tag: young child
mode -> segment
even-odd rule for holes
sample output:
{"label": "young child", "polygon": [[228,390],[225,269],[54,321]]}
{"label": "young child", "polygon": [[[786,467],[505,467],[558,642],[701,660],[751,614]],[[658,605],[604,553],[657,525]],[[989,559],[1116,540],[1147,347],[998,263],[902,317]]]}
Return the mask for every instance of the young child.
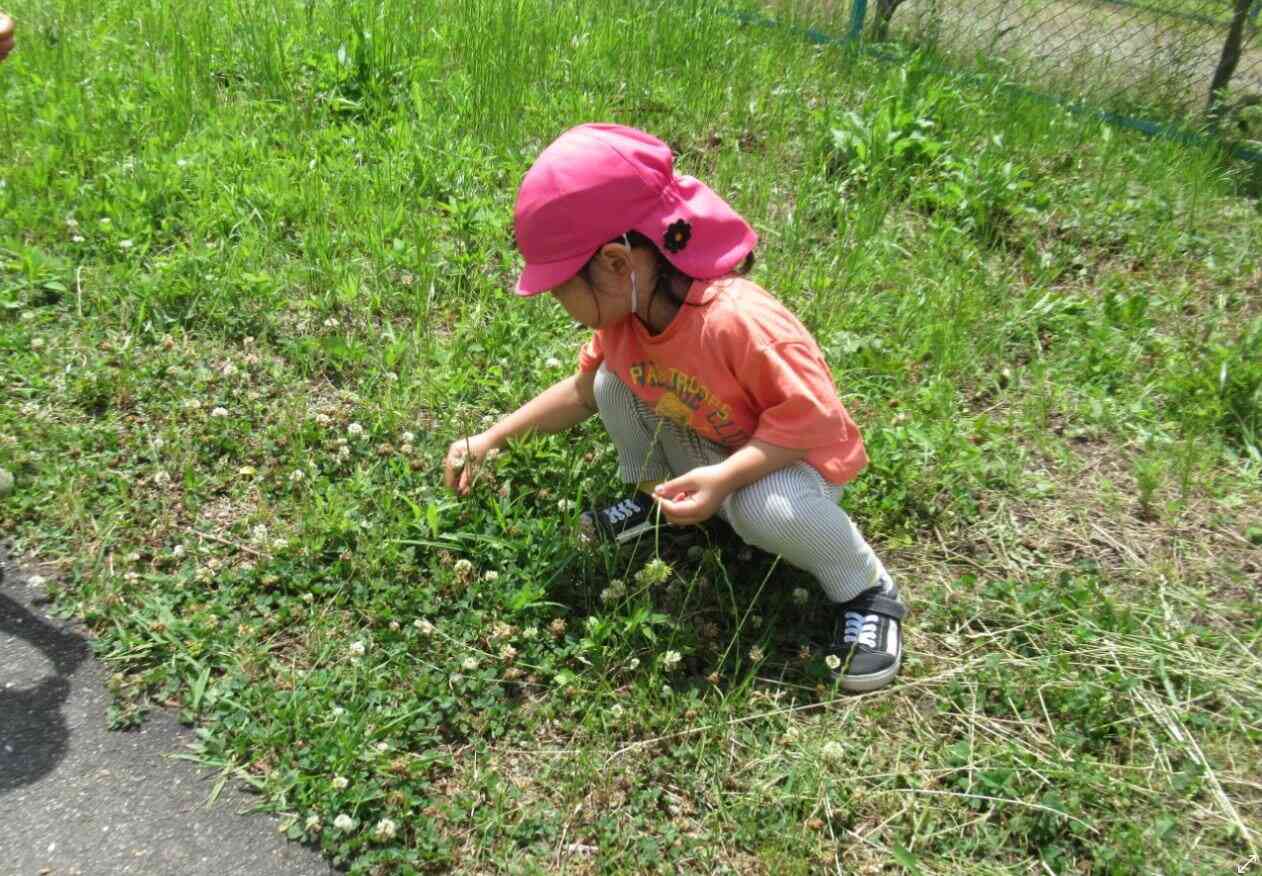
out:
{"label": "young child", "polygon": [[616,447],[620,477],[639,492],[586,519],[599,532],[622,541],[652,525],[656,505],[672,524],[696,524],[718,514],[745,541],[812,573],[836,608],[830,652],[844,689],[867,692],[890,682],[901,664],[903,603],[887,571],[837,502],[843,487],[868,461],[858,430],[837,396],[829,368],[810,333],[779,301],[745,278],[758,237],[746,221],[701,181],[674,174],[672,152],[663,142],[641,131],[616,125],[590,124],[570,129],[543,151],[520,185],[515,212],[516,239],[526,264],[515,291],[524,297],[550,292],[572,318],[596,331],[580,352],[577,373],[558,382],[484,432],[452,442],[445,461],[445,483],[462,495],[468,493],[476,463],[515,435],[565,430],[598,412]]}

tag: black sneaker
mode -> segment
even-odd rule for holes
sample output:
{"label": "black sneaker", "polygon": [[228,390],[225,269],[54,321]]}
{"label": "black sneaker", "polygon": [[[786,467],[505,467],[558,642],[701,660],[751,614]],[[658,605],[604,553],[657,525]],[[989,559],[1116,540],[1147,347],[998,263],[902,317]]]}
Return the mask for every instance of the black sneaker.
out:
{"label": "black sneaker", "polygon": [[878,689],[892,680],[900,668],[902,652],[901,621],[907,611],[892,581],[886,580],[882,585],[864,592],[848,602],[837,605],[833,639],[828,652],[841,660],[835,671],[843,689],[852,692],[864,692]]}
{"label": "black sneaker", "polygon": [[656,516],[655,502],[645,494],[638,492],[632,496],[602,510],[582,513],[580,520],[580,535],[587,542],[605,539],[621,543],[628,541],[653,528]]}

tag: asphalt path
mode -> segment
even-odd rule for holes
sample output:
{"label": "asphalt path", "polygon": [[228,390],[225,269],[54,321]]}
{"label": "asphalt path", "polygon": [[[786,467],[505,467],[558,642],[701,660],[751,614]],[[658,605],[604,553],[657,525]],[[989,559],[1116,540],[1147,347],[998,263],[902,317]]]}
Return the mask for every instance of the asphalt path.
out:
{"label": "asphalt path", "polygon": [[217,774],[171,755],[187,751],[194,734],[166,712],[151,713],[139,730],[109,731],[107,672],[93,657],[89,640],[80,627],[50,616],[38,577],[21,574],[5,560],[0,547],[0,814],[0,873],[4,876],[117,876],[137,874],[184,876],[321,876],[338,873],[312,849],[286,840],[277,830],[278,820],[265,814],[245,814],[256,801],[229,782],[213,804],[209,803]]}

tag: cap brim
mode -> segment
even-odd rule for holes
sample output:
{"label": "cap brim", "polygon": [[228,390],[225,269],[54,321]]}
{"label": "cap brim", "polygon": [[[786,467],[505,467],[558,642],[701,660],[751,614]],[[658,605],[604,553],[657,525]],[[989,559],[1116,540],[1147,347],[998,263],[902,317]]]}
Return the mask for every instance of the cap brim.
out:
{"label": "cap brim", "polygon": [[590,259],[591,255],[581,255],[566,260],[536,264],[527,264],[516,285],[516,294],[522,296],[533,296],[550,290],[559,286],[577,274]]}

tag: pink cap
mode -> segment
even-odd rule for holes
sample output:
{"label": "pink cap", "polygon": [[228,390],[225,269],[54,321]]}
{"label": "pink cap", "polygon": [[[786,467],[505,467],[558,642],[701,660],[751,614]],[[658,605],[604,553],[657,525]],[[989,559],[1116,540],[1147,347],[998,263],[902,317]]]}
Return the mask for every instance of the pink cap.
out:
{"label": "pink cap", "polygon": [[519,295],[530,296],[555,288],[575,275],[601,246],[631,229],[645,235],[679,271],[700,280],[723,276],[739,264],[757,243],[757,235],[746,221],[708,187],[692,177],[674,175],[672,154],[667,144],[637,129],[611,124],[585,124],[566,131],[542,152],[526,175],[519,190],[514,215],[517,244],[527,264],[515,288]]}

